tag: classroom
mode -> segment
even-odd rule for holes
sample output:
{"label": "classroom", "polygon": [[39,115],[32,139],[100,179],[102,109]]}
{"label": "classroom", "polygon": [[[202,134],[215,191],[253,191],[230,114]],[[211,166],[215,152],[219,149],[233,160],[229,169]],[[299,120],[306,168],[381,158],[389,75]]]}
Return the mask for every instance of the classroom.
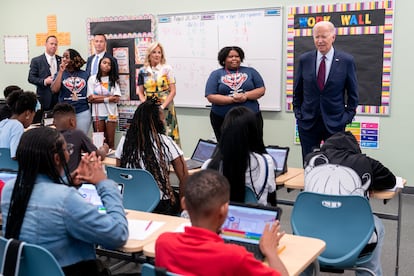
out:
{"label": "classroom", "polygon": [[[120,0],[116,1],[102,0],[95,4],[79,0],[65,1],[53,1],[49,0],[27,1],[3,0],[0,12],[0,36],[27,36],[29,60],[45,51],[43,44],[36,46],[36,35],[47,31],[47,16],[56,14],[57,24],[57,31],[70,33],[70,45],[59,45],[58,55],[68,48],[73,48],[79,51],[85,60],[90,54],[90,47],[87,34],[87,19],[117,16],[156,15],[268,8],[266,7],[281,7],[283,16],[282,33],[278,34],[269,33],[269,36],[276,37],[282,41],[280,88],[280,111],[263,111],[265,144],[286,146],[290,147],[288,167],[302,167],[301,146],[294,143],[295,135],[295,120],[293,112],[286,110],[286,78],[287,42],[286,31],[287,11],[289,6],[329,4],[329,1],[285,0],[276,1],[270,0],[248,1],[250,0],[206,1],[180,0],[175,2],[158,0],[150,1],[136,1]],[[391,85],[389,113],[384,115],[375,115],[380,125],[380,139],[378,149],[363,149],[364,153],[380,161],[396,174],[406,179],[408,188],[414,185],[414,173],[408,150],[414,140],[414,127],[410,117],[410,102],[414,102],[414,95],[410,90],[411,66],[414,62],[414,56],[409,49],[414,41],[409,31],[414,1],[394,1]],[[180,129],[181,145],[185,156],[190,156],[199,138],[209,139],[214,135],[210,125],[209,114],[210,110],[205,107],[184,107],[176,106]],[[0,79],[0,90],[11,84],[17,84],[25,90],[35,91],[35,87],[27,82],[29,63],[17,64],[7,64],[4,60],[0,64],[2,75]],[[336,3],[351,3],[364,1],[337,0]],[[0,43],[0,52],[4,53],[4,43]],[[266,44],[265,40],[251,43]],[[170,49],[166,48],[167,63]],[[122,135],[119,131],[117,135],[117,142]],[[199,80],[200,84],[205,85],[205,80]],[[1,91],[0,98],[4,98]],[[373,115],[363,115],[369,117]]]}

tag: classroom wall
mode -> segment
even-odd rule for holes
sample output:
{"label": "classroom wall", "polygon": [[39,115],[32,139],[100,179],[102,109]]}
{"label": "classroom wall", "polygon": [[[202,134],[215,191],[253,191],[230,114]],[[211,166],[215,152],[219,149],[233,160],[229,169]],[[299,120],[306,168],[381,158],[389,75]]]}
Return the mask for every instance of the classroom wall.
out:
{"label": "classroom wall", "polygon": [[[187,0],[165,1],[158,0],[144,1],[119,0],[83,1],[79,0],[63,1],[41,0],[36,1],[22,0],[2,0],[2,8],[0,12],[0,35],[29,35],[29,59],[44,52],[44,47],[35,47],[35,33],[46,32],[46,19],[48,15],[56,14],[58,31],[71,33],[71,48],[75,48],[86,58],[88,54],[88,47],[86,33],[86,19],[92,17],[152,14],[158,14],[256,8],[280,6],[284,8],[290,5],[305,5],[330,3],[331,1],[319,2],[299,0],[294,1],[284,0],[277,1],[265,0],[231,0],[223,1],[219,0],[201,1]],[[409,185],[414,185],[414,171],[411,167],[414,162],[410,161],[412,153],[411,145],[414,140],[414,128],[410,108],[414,100],[411,84],[414,55],[411,51],[411,46],[414,40],[411,34],[412,28],[410,23],[414,6],[414,1],[395,1],[395,17],[394,32],[391,105],[391,111],[390,116],[380,117],[380,150],[362,150],[367,154],[379,160],[391,169],[394,173],[407,179]],[[266,144],[289,145],[291,149],[288,164],[294,167],[301,167],[300,145],[293,145],[294,125],[294,114],[285,112],[283,103],[283,110],[279,112],[264,112],[264,136]],[[198,138],[211,138],[212,132],[209,121],[209,111],[205,109],[177,108],[183,150],[187,156],[191,154]],[[29,64],[5,64],[3,55],[0,64],[0,90],[10,84],[16,84],[26,89],[34,91],[35,87],[26,82]],[[335,3],[346,3],[355,1],[336,0]],[[60,53],[70,46],[60,46]],[[0,43],[0,53],[4,52],[3,43]],[[285,50],[285,28],[282,39]],[[286,18],[286,8],[282,11]],[[284,50],[284,65],[284,69],[286,55]],[[282,92],[286,84],[282,83]],[[286,77],[283,72],[282,82]],[[286,99],[282,98],[282,104]],[[168,59],[168,48],[166,52]]]}

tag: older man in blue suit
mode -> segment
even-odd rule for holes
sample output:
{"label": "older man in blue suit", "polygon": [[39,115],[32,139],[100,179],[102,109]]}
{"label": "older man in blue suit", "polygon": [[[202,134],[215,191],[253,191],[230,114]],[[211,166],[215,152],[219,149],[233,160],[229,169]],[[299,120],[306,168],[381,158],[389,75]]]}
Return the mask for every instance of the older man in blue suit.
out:
{"label": "older man in blue suit", "polygon": [[299,59],[299,64],[295,74],[293,101],[293,109],[297,120],[299,136],[301,143],[303,160],[308,153],[312,152],[314,148],[319,148],[321,142],[325,140],[335,133],[345,129],[346,124],[350,123],[355,115],[358,104],[358,89],[355,64],[352,56],[344,52],[338,51],[332,46],[335,40],[335,27],[331,22],[325,21],[320,21],[313,28],[313,37],[316,50],[304,53]]}

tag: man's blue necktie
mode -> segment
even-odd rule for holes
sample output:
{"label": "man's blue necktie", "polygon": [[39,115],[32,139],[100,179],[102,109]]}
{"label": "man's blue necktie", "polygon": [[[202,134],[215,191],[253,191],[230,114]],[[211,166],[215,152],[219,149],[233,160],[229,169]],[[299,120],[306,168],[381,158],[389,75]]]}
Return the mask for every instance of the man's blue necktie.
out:
{"label": "man's blue necktie", "polygon": [[97,74],[98,70],[98,67],[99,57],[100,56],[96,55],[95,56],[92,68],[91,75],[93,75]]}

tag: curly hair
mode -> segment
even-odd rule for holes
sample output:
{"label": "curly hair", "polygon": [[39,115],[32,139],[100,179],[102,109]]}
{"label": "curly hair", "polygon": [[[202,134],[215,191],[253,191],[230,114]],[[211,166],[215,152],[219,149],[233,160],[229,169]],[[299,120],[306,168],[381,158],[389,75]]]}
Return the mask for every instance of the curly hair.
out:
{"label": "curly hair", "polygon": [[75,70],[80,70],[81,67],[86,63],[85,61],[80,54],[75,50],[70,48],[66,50],[70,53],[69,54],[70,60],[73,61],[73,66]]}
{"label": "curly hair", "polygon": [[169,197],[172,203],[175,203],[175,198],[169,177],[169,169],[168,162],[165,161],[170,151],[160,135],[165,134],[165,126],[160,117],[160,105],[157,98],[152,98],[140,104],[136,110],[133,117],[132,122],[126,134],[121,160],[121,167],[127,168],[142,168],[149,171],[153,176],[164,195]]}
{"label": "curly hair", "polygon": [[241,61],[242,63],[245,57],[244,51],[239,47],[237,46],[226,46],[228,47],[224,47],[219,51],[218,56],[218,61],[220,65],[224,67],[226,58],[232,50],[236,51],[239,55]]}
{"label": "curly hair", "polygon": [[117,70],[116,69],[117,64],[116,63],[114,59],[115,58],[107,57],[103,57],[99,62],[98,70],[97,74],[96,79],[98,82],[101,82],[102,72],[100,68],[101,64],[104,59],[109,59],[110,61],[111,69],[108,76],[109,78],[109,86],[113,87],[117,81],[119,84],[119,75]]}

